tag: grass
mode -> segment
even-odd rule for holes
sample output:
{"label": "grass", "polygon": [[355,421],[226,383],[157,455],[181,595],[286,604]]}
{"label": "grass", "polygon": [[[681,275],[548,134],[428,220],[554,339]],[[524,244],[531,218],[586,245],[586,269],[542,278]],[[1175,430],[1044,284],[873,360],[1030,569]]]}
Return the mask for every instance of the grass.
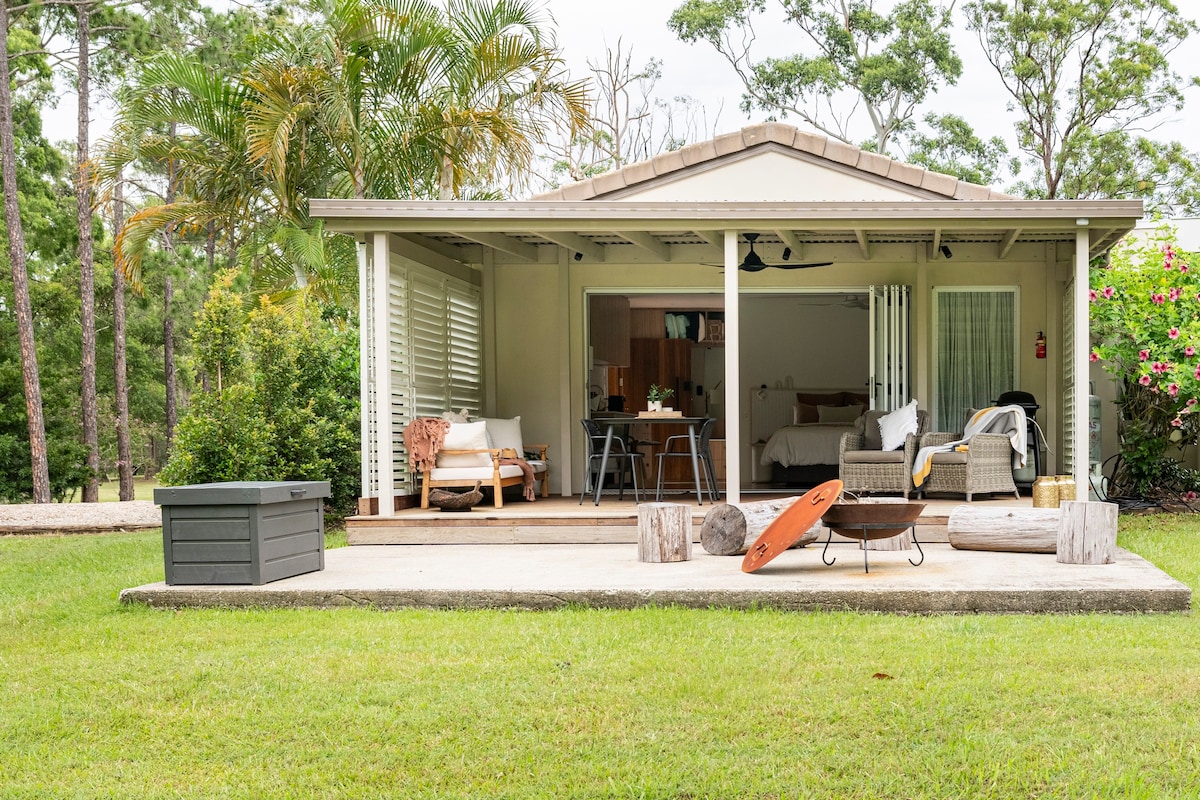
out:
{"label": "grass", "polygon": [[[135,500],[153,501],[153,490],[160,487],[158,480],[134,477],[134,484]],[[99,502],[119,502],[119,481],[115,480],[99,482]],[[82,502],[82,492],[77,490],[68,502]]]}
{"label": "grass", "polygon": [[[759,798],[1173,798],[1193,796],[1200,771],[1200,621],[1190,615],[975,616],[907,617],[845,613],[653,609],[631,611],[453,612],[155,610],[118,604],[120,588],[162,579],[161,544],[156,533],[0,538],[0,798],[50,797]],[[1200,523],[1192,517],[1123,518],[1120,544],[1147,556],[1195,590],[1200,586]]]}

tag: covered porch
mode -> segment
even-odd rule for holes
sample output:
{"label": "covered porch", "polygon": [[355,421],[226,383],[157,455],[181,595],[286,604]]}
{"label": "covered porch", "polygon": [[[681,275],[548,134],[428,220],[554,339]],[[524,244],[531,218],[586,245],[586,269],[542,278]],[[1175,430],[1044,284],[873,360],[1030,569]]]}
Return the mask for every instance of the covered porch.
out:
{"label": "covered porch", "polygon": [[[1088,486],[1088,267],[1132,228],[1143,212],[1139,201],[1021,201],[779,125],[759,125],[525,202],[312,201],[312,214],[360,240],[363,442],[362,517],[350,520],[352,530],[380,525],[367,516],[421,518],[404,509],[415,490],[399,435],[410,419],[465,407],[478,416],[521,417],[525,441],[550,444],[550,491],[565,499],[583,489],[586,444],[578,422],[594,413],[590,394],[596,367],[593,298],[605,296],[703,297],[722,314],[720,415],[723,427],[723,493],[734,503],[752,486],[756,438],[750,392],[775,383],[753,370],[751,354],[767,351],[777,361],[800,349],[827,348],[843,334],[834,328],[805,341],[749,341],[743,311],[754,297],[871,293],[872,287],[903,287],[903,314],[871,312],[870,356],[861,366],[861,380],[831,384],[820,375],[796,375],[795,389],[867,391],[873,408],[891,409],[913,399],[936,415],[939,400],[934,295],[940,288],[1005,288],[1018,297],[1013,322],[1013,387],[1038,396],[1044,410],[1038,417],[1049,445],[1044,473],[1071,473],[1080,487]],[[829,263],[819,269],[743,271],[747,233],[758,234],[756,251],[768,264]],[[421,333],[435,327],[445,331],[438,369],[426,369]],[[474,303],[478,313],[458,318],[422,304],[438,281],[449,308]],[[569,519],[577,505],[541,502],[514,506],[527,514]],[[1032,343],[1044,331],[1049,358],[1036,356]],[[641,407],[641,398],[631,397],[629,412]]]}

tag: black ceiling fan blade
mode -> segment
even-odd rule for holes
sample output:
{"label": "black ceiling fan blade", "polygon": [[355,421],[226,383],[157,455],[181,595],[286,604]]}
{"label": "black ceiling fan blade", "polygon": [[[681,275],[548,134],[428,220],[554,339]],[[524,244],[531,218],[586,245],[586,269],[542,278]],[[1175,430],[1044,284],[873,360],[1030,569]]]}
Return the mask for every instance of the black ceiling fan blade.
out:
{"label": "black ceiling fan blade", "polygon": [[793,264],[789,263],[769,265],[769,267],[788,270],[803,269],[830,266],[835,262],[812,262],[810,263],[801,263]]}

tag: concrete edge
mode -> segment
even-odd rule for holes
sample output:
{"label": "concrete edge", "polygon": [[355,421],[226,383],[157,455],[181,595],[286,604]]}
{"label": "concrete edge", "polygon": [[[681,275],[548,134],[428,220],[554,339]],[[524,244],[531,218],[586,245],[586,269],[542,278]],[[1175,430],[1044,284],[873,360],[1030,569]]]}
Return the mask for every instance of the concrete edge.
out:
{"label": "concrete edge", "polygon": [[167,587],[162,583],[122,590],[119,602],[168,609],[193,608],[328,608],[363,607],[384,610],[425,609],[460,610],[508,609],[542,611],[577,606],[601,609],[625,610],[654,606],[675,606],[697,609],[720,608],[742,610],[762,609],[792,611],[848,611],[912,615],[981,614],[1191,613],[1191,590],[1182,584],[1168,589],[1127,590],[963,591],[878,591],[632,590],[566,590],[549,592],[497,590],[462,591],[446,590],[267,590],[248,592],[242,587]]}

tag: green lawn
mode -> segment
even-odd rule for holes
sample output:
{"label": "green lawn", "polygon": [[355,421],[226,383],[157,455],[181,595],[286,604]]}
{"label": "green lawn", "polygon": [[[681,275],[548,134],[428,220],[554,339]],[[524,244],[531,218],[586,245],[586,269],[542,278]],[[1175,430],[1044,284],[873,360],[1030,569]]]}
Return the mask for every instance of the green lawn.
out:
{"label": "green lawn", "polygon": [[[156,478],[149,479],[134,477],[134,484],[135,500],[153,501],[153,490],[161,485]],[[100,481],[99,488],[99,502],[119,502],[119,480]],[[82,492],[77,490],[69,502],[82,502]]]}
{"label": "green lawn", "polygon": [[[162,579],[161,544],[157,533],[0,538],[0,797],[227,797],[1036,798],[1193,798],[1200,775],[1200,620],[1192,616],[1020,616],[904,617],[842,613],[697,611],[669,608],[630,611],[456,612],[150,610],[117,603],[120,588]],[[1200,521],[1193,517],[1123,518],[1121,544],[1149,557],[1195,590],[1200,584]]]}

